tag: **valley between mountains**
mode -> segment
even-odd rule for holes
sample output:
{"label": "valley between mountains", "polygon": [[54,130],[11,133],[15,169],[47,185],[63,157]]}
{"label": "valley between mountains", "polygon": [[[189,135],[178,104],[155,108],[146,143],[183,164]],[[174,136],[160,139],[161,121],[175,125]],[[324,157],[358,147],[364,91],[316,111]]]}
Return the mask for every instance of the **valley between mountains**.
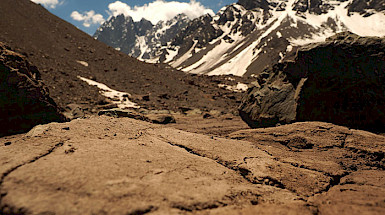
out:
{"label": "valley between mountains", "polygon": [[322,214],[385,214],[385,208],[385,22],[385,5],[383,0],[241,0],[222,9],[214,16],[207,15],[191,20],[182,13],[170,20],[155,23],[142,19],[139,23],[123,15],[109,18],[92,37],[29,0],[0,0],[0,215],[85,214]]}

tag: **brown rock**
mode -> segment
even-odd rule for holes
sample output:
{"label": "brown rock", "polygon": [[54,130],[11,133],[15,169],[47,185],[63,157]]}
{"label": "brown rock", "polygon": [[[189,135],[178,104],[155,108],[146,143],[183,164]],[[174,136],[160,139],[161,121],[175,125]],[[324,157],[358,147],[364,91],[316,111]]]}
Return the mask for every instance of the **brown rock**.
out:
{"label": "brown rock", "polygon": [[65,121],[65,117],[61,114],[59,109],[54,101],[50,97],[47,89],[40,79],[40,74],[36,67],[32,66],[22,55],[12,51],[2,43],[0,43],[0,125],[0,136],[2,136],[26,132],[36,125],[48,123],[55,121],[61,122]]}
{"label": "brown rock", "polygon": [[170,114],[149,114],[145,116],[149,119],[150,122],[157,124],[165,124],[176,123],[176,121],[174,117]]}
{"label": "brown rock", "polygon": [[240,115],[252,128],[273,126],[278,123],[283,124],[298,121],[324,121],[346,126],[373,131],[384,131],[385,117],[385,64],[385,39],[374,37],[367,38],[348,33],[340,33],[322,43],[309,45],[299,50],[294,62],[285,62],[277,65],[258,76],[254,87],[250,88],[248,92],[244,97],[239,108]]}
{"label": "brown rock", "polygon": [[[54,123],[43,126],[37,135],[0,138],[0,142],[12,141],[10,146],[0,145],[0,193],[0,209],[2,214],[7,213],[42,214],[46,213],[65,214],[129,214],[142,213],[165,214],[301,214],[353,214],[357,212],[364,214],[381,214],[385,212],[383,192],[385,137],[362,131],[353,130],[327,123],[316,122],[298,123],[267,129],[243,130],[230,135],[234,140],[195,134],[125,118],[93,117],[62,124]],[[288,147],[290,141],[311,143],[314,147]]]}

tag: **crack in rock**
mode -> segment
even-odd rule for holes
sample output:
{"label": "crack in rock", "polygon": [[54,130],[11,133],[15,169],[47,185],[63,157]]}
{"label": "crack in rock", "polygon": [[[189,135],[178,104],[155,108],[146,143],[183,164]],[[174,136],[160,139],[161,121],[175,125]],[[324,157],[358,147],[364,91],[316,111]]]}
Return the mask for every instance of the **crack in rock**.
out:
{"label": "crack in rock", "polygon": [[189,153],[194,155],[212,160],[228,169],[232,170],[240,174],[244,179],[250,183],[255,184],[259,184],[264,185],[271,186],[283,189],[286,189],[284,185],[278,180],[268,176],[261,179],[256,178],[256,177],[252,178],[250,177],[251,173],[251,171],[245,168],[240,167],[231,162],[221,160],[218,158],[211,158],[204,155],[200,154],[193,149],[183,145],[175,143],[173,143],[165,138],[161,136],[159,136],[159,138],[172,146],[181,148],[188,152]]}
{"label": "crack in rock", "polygon": [[14,167],[3,173],[0,179],[0,208],[0,213],[1,215],[14,214],[24,214],[26,213],[23,208],[21,208],[17,209],[7,205],[3,205],[2,199],[8,194],[5,192],[3,192],[2,187],[6,177],[21,167],[35,162],[42,158],[46,157],[52,153],[57,149],[63,146],[65,141],[60,141],[60,142],[51,148],[45,153],[41,155],[37,156],[31,160],[25,162]]}
{"label": "crack in rock", "polygon": [[206,203],[199,203],[191,205],[182,205],[176,204],[172,206],[173,208],[178,209],[182,211],[192,212],[195,211],[200,211],[205,210],[214,209],[227,206],[227,204],[220,202],[216,202],[214,203],[210,203],[212,204]]}
{"label": "crack in rock", "polygon": [[153,206],[149,206],[149,207],[141,209],[138,209],[129,213],[126,214],[128,215],[144,215],[155,211],[159,209],[158,208]]}
{"label": "crack in rock", "polygon": [[337,175],[333,176],[330,175],[331,179],[329,184],[325,189],[321,190],[320,191],[313,194],[312,196],[315,196],[317,194],[322,194],[327,192],[332,188],[335,186],[340,185],[341,181],[342,178],[347,176],[351,174],[352,173],[345,173],[341,175]]}
{"label": "crack in rock", "polygon": [[[255,145],[256,148],[264,152],[270,156],[276,161],[284,164],[288,164],[294,167],[304,169],[311,171],[312,171],[324,174],[324,175],[332,177],[327,173],[323,171],[308,167],[302,164],[303,165],[299,165],[299,164],[286,161],[282,160],[277,157],[276,157],[272,154],[266,150],[264,149],[262,149]],[[254,158],[252,157],[245,157],[244,160]]]}
{"label": "crack in rock", "polygon": [[250,205],[255,205],[259,204],[261,195],[255,193],[251,191],[240,191],[242,192],[232,194],[230,195],[226,195],[223,199],[212,202],[200,202],[192,204],[187,205],[176,203],[172,205],[172,208],[174,208],[178,209],[182,211],[190,212],[199,211],[209,210],[213,209],[226,207],[233,204],[239,202],[242,198],[242,200],[246,199],[245,203],[243,204]]}

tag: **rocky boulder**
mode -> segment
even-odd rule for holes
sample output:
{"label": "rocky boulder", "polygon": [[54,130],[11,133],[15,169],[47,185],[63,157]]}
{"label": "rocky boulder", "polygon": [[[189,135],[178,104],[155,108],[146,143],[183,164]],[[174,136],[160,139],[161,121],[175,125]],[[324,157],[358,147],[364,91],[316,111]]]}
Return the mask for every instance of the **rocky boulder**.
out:
{"label": "rocky boulder", "polygon": [[40,74],[36,67],[32,66],[23,56],[11,50],[2,43],[0,43],[0,136],[2,136],[25,132],[38,124],[43,124],[53,122],[63,122],[66,118],[62,115],[61,115],[57,106],[53,100],[49,96],[48,90],[40,80]]}
{"label": "rocky boulder", "polygon": [[273,126],[278,123],[283,124],[295,121],[322,121],[373,131],[384,131],[385,117],[385,64],[385,38],[371,37],[362,37],[345,32],[329,38],[323,43],[307,45],[299,50],[294,61],[277,64],[267,69],[257,77],[257,80],[244,97],[239,108],[240,115],[247,124],[253,128],[260,127]]}
{"label": "rocky boulder", "polygon": [[166,124],[175,123],[176,121],[174,117],[170,114],[165,114],[160,111],[155,112],[147,114],[143,114],[135,110],[127,110],[116,108],[112,109],[99,111],[98,115],[101,116],[108,116],[118,118],[130,118],[143,121],[150,122],[156,124]]}

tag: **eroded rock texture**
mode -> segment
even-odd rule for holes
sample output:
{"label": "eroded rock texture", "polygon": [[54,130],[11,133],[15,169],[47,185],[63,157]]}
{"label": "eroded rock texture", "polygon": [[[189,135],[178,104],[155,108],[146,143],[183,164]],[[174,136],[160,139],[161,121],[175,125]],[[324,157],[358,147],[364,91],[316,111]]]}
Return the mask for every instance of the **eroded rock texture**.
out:
{"label": "eroded rock texture", "polygon": [[258,76],[255,86],[249,89],[239,108],[241,117],[252,127],[259,127],[272,126],[278,123],[287,123],[295,121],[324,121],[346,126],[374,131],[384,131],[385,117],[385,64],[385,39],[375,37],[367,38],[344,32],[336,35],[322,43],[309,45],[299,50],[294,62],[286,62],[278,64]]}
{"label": "eroded rock texture", "polygon": [[105,116],[74,120],[64,124],[54,123],[36,127],[27,134],[0,138],[0,214],[265,214],[384,214],[385,210],[384,158],[385,140],[383,136],[326,123],[318,122],[297,123],[268,129],[243,130],[230,134],[228,139],[192,133],[126,118],[110,118]]}
{"label": "eroded rock texture", "polygon": [[22,55],[12,51],[2,43],[0,43],[0,136],[26,132],[34,126],[40,124],[49,123],[55,121],[60,122],[65,120],[65,117],[60,114],[58,108],[53,100],[49,96],[48,90],[40,80],[40,74],[36,67],[29,64]]}

